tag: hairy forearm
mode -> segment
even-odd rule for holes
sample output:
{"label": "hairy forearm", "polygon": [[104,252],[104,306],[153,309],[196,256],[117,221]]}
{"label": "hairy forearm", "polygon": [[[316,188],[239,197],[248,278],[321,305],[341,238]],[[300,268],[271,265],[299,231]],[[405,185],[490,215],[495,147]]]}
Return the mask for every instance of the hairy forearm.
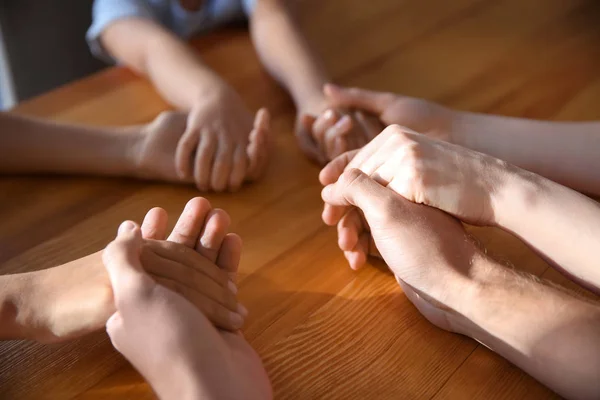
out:
{"label": "hairy forearm", "polygon": [[488,154],[582,192],[600,196],[600,158],[597,150],[600,146],[600,122],[551,122],[467,113],[460,113],[453,128],[456,143],[483,153]]}
{"label": "hairy forearm", "polygon": [[0,116],[0,173],[58,173],[112,175],[127,175],[132,173],[132,165],[129,152],[137,132],[134,128],[120,129],[95,128],[64,124],[19,116],[3,112]]}
{"label": "hairy forearm", "polygon": [[152,21],[134,18],[117,21],[110,25],[102,35],[103,45],[112,56],[124,63],[137,72],[149,78],[163,97],[171,104],[180,109],[188,111],[199,98],[212,95],[215,91],[227,85],[217,74],[204,64],[197,53],[187,44],[173,34]]}
{"label": "hairy forearm", "polygon": [[[309,112],[318,113],[322,111],[318,106],[324,104],[323,85],[328,81],[328,77],[320,61],[299,30],[284,0],[259,0],[251,20],[251,32],[253,41],[262,62],[271,75],[277,80],[289,91],[295,102],[297,107],[305,109]],[[316,109],[307,109],[312,107]]]}
{"label": "hairy forearm", "polygon": [[462,315],[455,324],[456,331],[470,336],[506,358],[544,384],[567,398],[588,399],[600,397],[600,381],[598,377],[600,366],[600,306],[594,303],[528,275],[515,272],[486,257],[473,261],[482,273],[479,277],[478,289],[462,311]]}
{"label": "hairy forearm", "polygon": [[579,283],[593,291],[598,292],[600,287],[600,268],[596,258],[600,234],[600,204],[582,194],[534,174],[516,168],[510,175],[504,187],[493,194],[493,207],[497,225],[519,237],[551,263],[563,270]]}

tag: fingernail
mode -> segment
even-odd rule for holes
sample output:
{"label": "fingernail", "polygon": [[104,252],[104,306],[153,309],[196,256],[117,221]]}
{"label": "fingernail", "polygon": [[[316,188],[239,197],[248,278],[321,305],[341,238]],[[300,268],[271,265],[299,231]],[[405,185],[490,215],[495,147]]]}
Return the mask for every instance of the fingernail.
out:
{"label": "fingernail", "polygon": [[238,313],[244,317],[246,317],[248,314],[248,310],[242,304],[238,304],[237,311]]}
{"label": "fingernail", "polygon": [[131,231],[135,228],[135,224],[133,222],[129,221],[125,221],[119,226],[118,230],[118,234],[120,234]]}
{"label": "fingernail", "polygon": [[240,315],[236,313],[232,312],[230,312],[230,322],[233,327],[237,329],[238,329],[242,327],[244,322],[244,318]]}
{"label": "fingernail", "polygon": [[232,293],[237,294],[238,290],[238,289],[234,282],[230,281],[228,281],[227,285],[230,290]]}
{"label": "fingernail", "polygon": [[330,109],[326,110],[324,117],[327,119],[332,119],[334,116],[334,111]]}

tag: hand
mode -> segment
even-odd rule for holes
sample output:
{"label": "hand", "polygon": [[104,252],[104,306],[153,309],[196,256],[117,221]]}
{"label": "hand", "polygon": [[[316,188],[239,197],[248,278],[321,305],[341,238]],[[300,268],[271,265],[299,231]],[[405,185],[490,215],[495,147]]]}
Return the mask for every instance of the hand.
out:
{"label": "hand", "polygon": [[[176,160],[178,174],[183,180],[192,177],[201,191],[212,189],[216,191],[237,190],[245,179],[253,180],[258,178],[264,170],[267,153],[268,122],[269,116],[265,109],[258,112],[255,121],[255,131],[253,132],[252,116],[237,93],[233,89],[223,86],[212,95],[199,99],[190,111],[185,132],[177,147]],[[260,142],[260,146],[249,146],[254,142]]]}
{"label": "hand", "polygon": [[304,108],[299,110],[295,130],[297,139],[301,148],[310,159],[320,165],[324,165],[330,160],[345,152],[363,147],[367,143],[384,129],[378,119],[361,111],[353,111],[338,107],[327,107],[326,102],[324,108],[308,108],[308,110],[317,110],[318,118],[311,114],[315,111],[308,111]]}
{"label": "hand", "polygon": [[453,136],[453,124],[459,113],[435,103],[426,100],[397,95],[392,93],[378,92],[355,88],[345,88],[329,84],[323,89],[329,104],[338,107],[344,107],[352,109],[363,110],[378,117],[384,126],[395,124],[404,126],[433,138],[455,143]]}
{"label": "hand", "polygon": [[[503,193],[502,189],[511,176],[519,172],[517,168],[497,159],[465,148],[429,138],[404,128],[395,125],[387,128],[375,139],[361,150],[347,153],[334,160],[320,172],[320,181],[324,186],[335,182],[344,171],[353,168],[357,168],[410,201],[427,205],[440,209],[468,223],[476,225],[496,225],[495,211],[502,199]],[[326,206],[322,217],[330,223],[346,211],[340,208]]]}
{"label": "hand", "polygon": [[329,205],[350,207],[342,219],[326,221],[329,225],[338,223],[342,226],[351,226],[357,234],[346,236],[340,245],[352,267],[356,269],[365,263],[372,237],[378,251],[394,274],[409,298],[431,322],[442,328],[455,331],[453,312],[461,310],[463,300],[474,286],[474,280],[480,271],[475,271],[472,262],[480,253],[457,220],[437,209],[409,202],[390,189],[381,185],[357,169],[348,169],[336,183],[326,186],[322,193],[323,200]]}
{"label": "hand", "polygon": [[[241,250],[241,242],[238,236],[226,232],[230,222],[228,215],[221,210],[214,210],[206,199],[196,198],[189,201],[166,242],[167,217],[164,209],[156,208],[149,211],[144,219],[143,230],[145,239],[142,246],[141,259],[144,269],[158,282],[181,294],[204,312],[212,322],[223,329],[236,330],[242,326],[247,312],[236,300],[237,287],[233,284]],[[112,289],[99,252],[52,269],[23,274],[27,283],[23,291],[28,296],[26,309],[23,313],[26,325],[35,328],[26,334],[27,338],[48,343],[68,340],[101,328],[115,311]]]}
{"label": "hand", "polygon": [[[145,273],[140,260],[142,245],[140,229],[133,222],[124,222],[119,229],[118,236],[107,248],[103,256],[115,297],[117,311],[107,322],[106,328],[114,347],[126,357],[147,380],[161,399],[225,398],[230,399],[272,399],[270,383],[260,359],[256,353],[239,333],[219,332],[193,304],[177,294],[158,284]],[[167,367],[164,360],[169,360]]]}
{"label": "hand", "polygon": [[244,181],[255,181],[265,172],[268,161],[269,146],[270,116],[266,109],[258,110],[253,126],[251,117],[245,114],[246,109],[238,119],[218,102],[223,100],[205,99],[188,114],[179,112],[163,112],[151,123],[142,129],[138,142],[133,151],[138,176],[147,179],[157,179],[175,182],[195,183],[200,190],[235,191],[239,189]]}

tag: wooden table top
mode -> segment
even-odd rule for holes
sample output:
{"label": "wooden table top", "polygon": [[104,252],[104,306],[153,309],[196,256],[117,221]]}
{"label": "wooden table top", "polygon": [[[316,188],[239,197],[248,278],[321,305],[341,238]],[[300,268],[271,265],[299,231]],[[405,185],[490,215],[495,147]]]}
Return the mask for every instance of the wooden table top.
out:
{"label": "wooden table top", "polygon": [[[234,228],[245,240],[239,295],[251,312],[244,333],[263,358],[277,398],[319,399],[323,398],[530,399],[558,397],[518,369],[470,339],[437,329],[419,315],[384,268],[367,268],[357,273],[350,271],[337,247],[335,229],[326,227],[319,218],[322,206],[316,168],[299,152],[292,135],[294,112],[292,103],[260,67],[245,29],[228,29],[193,42],[205,59],[231,83],[253,109],[266,105],[272,110],[277,137],[276,150],[265,179],[234,194],[208,194],[209,201],[231,213]],[[593,0],[420,0],[344,0],[334,1],[306,0],[302,18],[311,41],[316,45],[337,82],[422,97],[463,109],[545,119],[598,119],[600,115],[600,5]],[[10,273],[51,267],[102,249],[114,236],[117,225],[125,219],[139,220],[150,207],[163,206],[174,220],[187,200],[199,193],[190,187],[116,179],[57,177],[9,177],[0,177],[0,273]],[[5,342],[0,345],[0,399],[139,399],[154,398],[148,386],[112,348],[104,332],[68,344],[47,346],[20,342]],[[16,112],[87,124],[118,125],[147,122],[167,107],[148,83],[122,68],[112,68],[22,104]],[[516,266],[559,283],[566,281],[515,238],[493,229],[472,230],[492,252],[502,255]]]}

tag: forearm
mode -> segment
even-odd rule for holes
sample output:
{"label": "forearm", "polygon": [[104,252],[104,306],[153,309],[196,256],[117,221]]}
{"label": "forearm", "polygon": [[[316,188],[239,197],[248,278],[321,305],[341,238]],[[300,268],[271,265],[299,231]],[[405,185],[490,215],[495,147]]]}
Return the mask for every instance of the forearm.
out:
{"label": "forearm", "polygon": [[550,262],[562,269],[574,279],[591,290],[598,292],[600,285],[600,269],[597,259],[597,253],[600,235],[600,205],[586,196],[537,175],[515,168],[515,171],[510,173],[504,186],[492,195],[496,225],[518,236]]}
{"label": "forearm", "polygon": [[600,158],[597,153],[600,146],[600,123],[594,122],[571,123],[542,121],[469,113],[460,113],[453,127],[453,140],[458,144],[488,154],[582,192],[600,196]]}
{"label": "forearm", "polygon": [[217,74],[204,64],[197,53],[187,44],[173,34],[152,21],[148,21],[144,19],[127,19],[111,24],[102,35],[102,41],[105,48],[116,58],[137,72],[149,78],[162,96],[171,104],[180,109],[188,111],[192,108],[198,98],[212,95],[216,91],[227,85]]}
{"label": "forearm", "polygon": [[288,7],[283,0],[259,0],[254,11],[251,21],[251,33],[253,41],[262,62],[271,75],[289,91],[297,107],[316,114],[322,111],[319,106],[325,104],[323,92],[323,85],[328,81],[328,77],[323,66],[299,30]]}
{"label": "forearm", "polygon": [[478,288],[455,322],[455,330],[475,339],[507,359],[562,396],[579,399],[596,398],[600,397],[600,381],[598,377],[600,366],[600,306],[531,276],[514,272],[488,258],[475,259],[474,267],[486,272],[479,276]]}
{"label": "forearm", "polygon": [[133,141],[137,138],[136,129],[112,129],[76,126],[29,118],[6,113],[1,113],[0,118],[0,173],[63,173],[78,174],[123,175],[131,174],[133,169],[130,153]]}

